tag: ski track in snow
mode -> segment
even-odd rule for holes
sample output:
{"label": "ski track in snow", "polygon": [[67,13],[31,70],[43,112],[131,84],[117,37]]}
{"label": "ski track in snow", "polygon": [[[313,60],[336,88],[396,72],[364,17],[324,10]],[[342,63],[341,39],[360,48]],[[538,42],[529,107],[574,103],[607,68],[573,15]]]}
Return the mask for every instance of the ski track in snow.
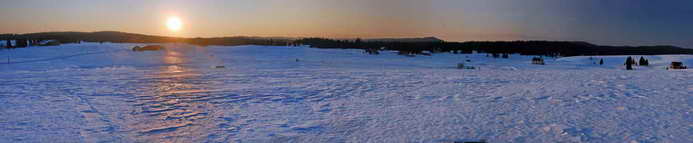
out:
{"label": "ski track in snow", "polygon": [[[547,58],[547,66],[529,65],[531,57],[512,55],[510,59],[491,59],[482,54],[461,55],[441,54],[430,56],[406,57],[388,53],[376,56],[363,54],[357,50],[336,50],[293,47],[240,46],[232,47],[196,47],[169,43],[169,50],[149,52],[132,52],[129,48],[139,44],[87,44],[27,48],[0,52],[1,56],[9,56],[13,62],[0,65],[0,142],[441,142],[486,140],[490,142],[690,142],[693,138],[693,97],[693,73],[689,70],[670,71],[664,70],[665,63],[675,60],[693,63],[693,56],[647,56],[654,64],[650,67],[640,67],[635,71],[624,71],[621,66],[624,56],[596,57],[605,59],[607,64],[602,66],[593,65],[589,57]],[[478,66],[478,70],[455,70],[456,64],[467,59],[473,60],[468,65]],[[221,65],[226,68],[212,68]]]}

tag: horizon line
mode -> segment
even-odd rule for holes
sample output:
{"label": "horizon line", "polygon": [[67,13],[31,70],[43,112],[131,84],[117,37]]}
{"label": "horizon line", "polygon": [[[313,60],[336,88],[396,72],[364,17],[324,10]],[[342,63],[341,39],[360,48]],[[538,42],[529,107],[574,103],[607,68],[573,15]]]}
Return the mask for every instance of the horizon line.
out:
{"label": "horizon line", "polygon": [[[450,41],[442,39],[437,36],[423,36],[401,37],[385,37],[363,38],[358,37],[356,38],[348,38],[332,37],[310,36],[251,36],[245,35],[223,36],[197,37],[175,36],[166,35],[148,34],[132,32],[128,32],[112,30],[103,30],[101,31],[51,31],[39,32],[17,33],[0,33],[0,35],[21,35],[43,33],[92,33],[109,32],[129,34],[133,34],[147,36],[152,36],[170,38],[192,39],[201,38],[205,39],[214,38],[266,38],[270,39],[275,38],[296,39],[313,38],[320,38],[336,40],[351,40],[360,39],[367,40],[390,39],[405,39],[428,38],[435,38],[444,42],[504,42],[527,41],[551,41],[574,42],[584,42],[592,44],[596,44],[590,41],[572,40],[555,40],[539,39],[523,40],[519,39],[515,40],[474,40],[454,41]],[[597,44],[595,45],[610,46],[630,46],[634,47],[641,46],[672,46],[676,47],[687,48],[685,47],[672,44],[658,45],[607,45]]]}

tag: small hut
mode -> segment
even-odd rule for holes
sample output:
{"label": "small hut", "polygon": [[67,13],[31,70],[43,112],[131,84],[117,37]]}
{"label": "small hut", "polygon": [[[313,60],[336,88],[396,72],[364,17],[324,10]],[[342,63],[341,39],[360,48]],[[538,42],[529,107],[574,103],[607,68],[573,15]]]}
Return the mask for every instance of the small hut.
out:
{"label": "small hut", "polygon": [[672,62],[669,68],[668,66],[668,69],[687,69],[687,67],[682,64],[684,63],[680,62]]}
{"label": "small hut", "polygon": [[544,59],[540,57],[535,57],[533,58],[532,59],[532,64],[543,65],[545,65]]}

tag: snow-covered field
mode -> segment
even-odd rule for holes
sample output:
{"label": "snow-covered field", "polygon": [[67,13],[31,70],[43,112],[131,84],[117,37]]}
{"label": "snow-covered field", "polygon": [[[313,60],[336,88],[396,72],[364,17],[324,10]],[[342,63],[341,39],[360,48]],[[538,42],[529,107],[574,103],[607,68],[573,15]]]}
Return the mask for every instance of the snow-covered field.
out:
{"label": "snow-covered field", "polygon": [[[605,59],[606,65],[594,65],[590,57],[547,58],[545,66],[529,64],[532,57],[512,55],[510,59],[492,59],[483,54],[458,55],[444,54],[429,56],[406,57],[387,52],[381,55],[367,55],[358,50],[315,49],[304,47],[267,47],[263,46],[201,47],[173,44],[166,51],[134,52],[129,49],[137,44],[108,44],[88,43],[53,47],[37,47],[0,51],[0,142],[441,142],[485,140],[489,142],[665,142],[680,143],[693,142],[693,70],[664,70],[670,61],[682,61],[690,66],[693,56],[647,56],[653,66],[639,67],[634,71],[623,71],[624,56],[596,57]],[[478,70],[458,70],[456,65],[468,59],[472,61],[466,65],[478,67]]]}

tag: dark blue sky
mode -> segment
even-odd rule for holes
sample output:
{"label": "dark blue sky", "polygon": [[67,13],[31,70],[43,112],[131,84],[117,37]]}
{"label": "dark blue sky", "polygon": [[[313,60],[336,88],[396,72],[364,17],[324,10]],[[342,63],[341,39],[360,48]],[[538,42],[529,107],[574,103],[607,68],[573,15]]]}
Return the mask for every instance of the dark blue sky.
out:
{"label": "dark blue sky", "polygon": [[[260,36],[317,36],[338,38],[407,37],[436,36],[450,41],[484,40],[581,40],[600,44],[623,45],[647,45],[670,44],[689,47],[693,46],[693,0],[669,0],[665,1],[649,0],[251,0],[69,0],[2,0],[0,4],[0,16],[3,21],[0,25],[0,33],[22,33],[52,31],[94,31],[113,30],[149,34],[194,37],[232,36],[237,35]],[[173,32],[166,29],[165,22],[168,17],[179,17],[184,24],[182,31]]]}

